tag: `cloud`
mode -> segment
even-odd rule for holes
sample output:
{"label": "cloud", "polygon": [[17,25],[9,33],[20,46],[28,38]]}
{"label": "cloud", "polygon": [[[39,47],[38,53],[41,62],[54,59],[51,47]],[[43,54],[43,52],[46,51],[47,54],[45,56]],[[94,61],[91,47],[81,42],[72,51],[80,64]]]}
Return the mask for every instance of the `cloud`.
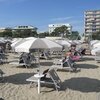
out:
{"label": "cloud", "polygon": [[74,17],[69,16],[71,17],[66,17],[54,18],[50,20],[54,21],[62,21],[72,19]]}

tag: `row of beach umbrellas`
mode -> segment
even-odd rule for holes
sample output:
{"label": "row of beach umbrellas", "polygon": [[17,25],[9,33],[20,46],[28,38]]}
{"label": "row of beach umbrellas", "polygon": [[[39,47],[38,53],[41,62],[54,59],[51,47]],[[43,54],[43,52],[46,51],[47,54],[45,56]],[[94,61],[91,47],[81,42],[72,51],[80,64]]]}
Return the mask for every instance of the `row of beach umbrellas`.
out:
{"label": "row of beach umbrellas", "polygon": [[61,51],[62,50],[62,46],[52,41],[45,38],[36,38],[32,37],[34,38],[26,38],[21,40],[15,41],[16,42],[12,43],[12,46],[11,44],[12,48],[16,51],[14,52],[30,52],[30,50],[39,49],[49,49],[54,50],[58,51],[56,50]]}
{"label": "row of beach umbrellas", "polygon": [[76,40],[72,41],[73,40],[51,40],[44,38],[39,38],[31,37],[27,37],[29,38],[24,38],[14,39],[12,42],[11,46],[14,51],[19,52],[28,52],[33,49],[50,49],[56,51],[62,51],[62,47],[68,48],[67,49],[71,47],[71,45],[77,45],[78,46],[82,44],[80,41]]}

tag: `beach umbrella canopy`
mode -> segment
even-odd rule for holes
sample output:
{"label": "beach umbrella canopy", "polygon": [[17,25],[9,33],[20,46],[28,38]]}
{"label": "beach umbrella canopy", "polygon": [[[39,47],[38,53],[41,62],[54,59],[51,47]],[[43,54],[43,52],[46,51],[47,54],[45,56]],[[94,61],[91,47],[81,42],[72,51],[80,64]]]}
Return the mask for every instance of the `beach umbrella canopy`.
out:
{"label": "beach umbrella canopy", "polygon": [[78,40],[73,40],[73,44],[74,43],[78,45],[82,43]]}
{"label": "beach umbrella canopy", "polygon": [[52,41],[45,38],[41,39],[43,38],[39,39],[41,38],[36,38],[34,39],[29,39],[25,41],[24,41],[15,47],[15,51],[18,52],[30,52],[30,50],[35,49],[50,49],[56,51],[61,51],[62,50],[62,46]]}
{"label": "beach umbrella canopy", "polygon": [[65,40],[56,40],[55,42],[63,46],[65,46],[70,47],[71,45],[72,44]]}
{"label": "beach umbrella canopy", "polygon": [[100,42],[99,40],[93,40],[91,41],[90,42],[91,47],[92,46],[97,43]]}
{"label": "beach umbrella canopy", "polygon": [[16,44],[20,42],[21,40],[22,42],[22,38],[17,38],[19,39],[16,38],[12,40],[11,48],[12,46],[12,48],[16,46]]}
{"label": "beach umbrella canopy", "polygon": [[15,41],[11,44],[12,49],[13,49],[18,45],[26,41],[27,40],[31,40],[29,39],[34,40],[36,38],[34,37],[29,37],[25,38],[20,38]]}
{"label": "beach umbrella canopy", "polygon": [[96,47],[98,48],[95,48],[91,50],[91,54],[94,55],[96,54],[96,52],[100,51],[100,47]]}
{"label": "beach umbrella canopy", "polygon": [[95,44],[94,43],[93,48],[100,47],[100,42],[99,42]]}

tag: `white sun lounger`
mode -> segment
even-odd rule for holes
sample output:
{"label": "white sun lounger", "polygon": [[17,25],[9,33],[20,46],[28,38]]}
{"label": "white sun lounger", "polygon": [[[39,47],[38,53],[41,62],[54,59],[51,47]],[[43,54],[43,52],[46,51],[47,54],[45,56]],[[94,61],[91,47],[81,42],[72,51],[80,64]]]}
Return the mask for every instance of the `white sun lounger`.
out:
{"label": "white sun lounger", "polygon": [[[54,69],[50,69],[48,72],[48,73],[50,77],[49,78],[45,77],[47,78],[42,78],[40,79],[40,83],[47,84],[53,84],[54,85],[56,90],[59,90],[61,86],[59,85],[61,85],[61,81],[59,77]],[[32,85],[32,83],[38,83],[38,78],[35,77],[33,76],[25,80],[31,82],[30,84]]]}

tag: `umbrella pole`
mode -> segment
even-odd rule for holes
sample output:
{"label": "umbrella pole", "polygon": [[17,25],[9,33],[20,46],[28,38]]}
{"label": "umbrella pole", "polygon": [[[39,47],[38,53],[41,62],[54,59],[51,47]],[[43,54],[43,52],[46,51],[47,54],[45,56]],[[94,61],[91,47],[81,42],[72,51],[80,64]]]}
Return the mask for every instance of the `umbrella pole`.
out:
{"label": "umbrella pole", "polygon": [[39,72],[40,74],[40,53],[38,48],[38,62]]}

